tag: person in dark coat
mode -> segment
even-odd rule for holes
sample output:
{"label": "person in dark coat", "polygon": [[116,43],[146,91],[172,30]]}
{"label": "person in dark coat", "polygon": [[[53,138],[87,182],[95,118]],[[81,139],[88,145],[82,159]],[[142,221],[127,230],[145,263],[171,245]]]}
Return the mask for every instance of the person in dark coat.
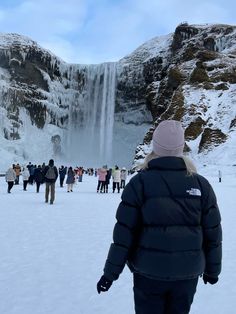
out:
{"label": "person in dark coat", "polygon": [[67,172],[67,167],[65,167],[62,165],[59,169],[60,186],[61,187],[63,187],[64,180]]}
{"label": "person in dark coat", "polygon": [[75,172],[71,166],[68,168],[67,175],[66,183],[67,185],[67,192],[73,192],[73,188],[75,181]]}
{"label": "person in dark coat", "polygon": [[34,180],[36,183],[36,192],[39,193],[40,186],[43,182],[44,177],[41,166],[39,164],[38,167],[35,169],[34,174]]}
{"label": "person in dark coat", "polygon": [[[42,168],[42,172],[44,175],[44,171],[46,166],[45,162],[43,162],[41,168]],[[43,176],[43,182],[41,183],[45,183],[45,182],[44,178],[45,179]]]}
{"label": "person in dark coat", "polygon": [[34,181],[34,172],[36,168],[37,167],[29,162],[29,163],[27,167],[29,170],[30,176],[28,182],[29,184],[33,185]]}
{"label": "person in dark coat", "polygon": [[153,152],[147,157],[142,170],[130,180],[124,189],[116,215],[117,222],[114,228],[113,239],[104,268],[104,273],[97,285],[98,293],[107,291],[115,280],[119,277],[126,263],[133,273],[135,313],[140,314],[162,313],[177,314],[189,313],[196,289],[199,277],[203,275],[204,283],[215,284],[221,271],[222,243],[221,219],[215,194],[209,182],[202,176],[198,174],[192,162],[183,156],[184,140],[184,131],[180,122],[173,120],[167,120],[160,123],[153,134]]}
{"label": "person in dark coat", "polygon": [[107,170],[107,173],[105,179],[105,192],[108,193],[108,186],[109,186],[112,173],[112,168],[111,168]]}
{"label": "person in dark coat", "polygon": [[48,166],[45,167],[43,172],[44,178],[45,184],[46,182],[45,197],[45,202],[48,203],[49,197],[49,193],[50,195],[50,204],[54,204],[53,203],[55,199],[55,183],[57,179],[58,175],[58,172],[56,167],[54,164],[54,160],[50,158]]}

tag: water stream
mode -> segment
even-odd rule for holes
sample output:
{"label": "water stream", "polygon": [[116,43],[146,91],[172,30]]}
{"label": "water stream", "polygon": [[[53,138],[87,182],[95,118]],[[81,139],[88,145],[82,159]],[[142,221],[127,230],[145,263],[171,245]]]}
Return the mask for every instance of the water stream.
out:
{"label": "water stream", "polygon": [[84,86],[77,102],[71,104],[69,112],[69,126],[67,152],[68,157],[72,160],[77,160],[79,165],[92,166],[99,166],[110,163],[112,159],[113,143],[113,130],[115,103],[116,81],[116,63],[105,63],[101,64],[84,66],[83,70],[85,78]]}

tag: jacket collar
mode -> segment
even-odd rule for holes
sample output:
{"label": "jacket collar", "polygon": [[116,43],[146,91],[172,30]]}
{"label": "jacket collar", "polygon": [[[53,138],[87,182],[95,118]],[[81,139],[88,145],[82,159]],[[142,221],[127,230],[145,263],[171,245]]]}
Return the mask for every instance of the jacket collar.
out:
{"label": "jacket collar", "polygon": [[186,166],[183,159],[180,157],[171,157],[167,156],[169,157],[162,157],[156,158],[152,160],[148,163],[148,169],[152,169],[167,170],[186,170]]}

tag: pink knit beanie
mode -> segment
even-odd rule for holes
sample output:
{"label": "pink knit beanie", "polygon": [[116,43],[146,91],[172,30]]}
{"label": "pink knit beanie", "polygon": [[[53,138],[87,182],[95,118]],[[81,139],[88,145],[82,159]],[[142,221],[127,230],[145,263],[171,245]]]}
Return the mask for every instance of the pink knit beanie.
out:
{"label": "pink knit beanie", "polygon": [[153,139],[153,152],[157,155],[161,157],[168,156],[174,156],[179,157],[183,155],[183,151],[185,142],[184,137],[184,130],[180,122],[175,120],[165,120],[160,123],[155,130],[153,134],[152,141]]}

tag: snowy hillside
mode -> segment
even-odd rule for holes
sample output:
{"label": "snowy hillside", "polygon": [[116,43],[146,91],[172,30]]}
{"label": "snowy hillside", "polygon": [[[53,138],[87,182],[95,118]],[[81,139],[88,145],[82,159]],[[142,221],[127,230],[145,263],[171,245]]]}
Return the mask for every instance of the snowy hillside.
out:
{"label": "snowy hillside", "polygon": [[[66,188],[56,187],[56,201],[52,206],[44,203],[44,186],[41,187],[40,194],[35,192],[36,186],[29,186],[28,191],[23,191],[22,184],[13,187],[11,194],[7,194],[4,179],[0,177],[0,194],[1,200],[0,223],[0,247],[1,251],[0,260],[0,313],[5,314],[105,314],[134,313],[133,306],[132,277],[127,267],[108,292],[98,295],[96,289],[96,284],[101,275],[112,237],[116,209],[120,200],[120,194],[116,193],[100,194],[96,193],[97,178],[84,176],[84,182],[77,184],[73,193],[66,193]],[[194,302],[192,307],[191,314],[234,314],[236,305],[235,294],[235,275],[236,249],[235,245],[236,199],[231,196],[235,193],[236,179],[236,167],[222,167],[222,183],[218,183],[217,173],[219,168],[206,166],[199,169],[200,173],[206,176],[215,189],[222,216],[223,228],[223,267],[219,282],[214,286],[206,285],[200,280]]]}

